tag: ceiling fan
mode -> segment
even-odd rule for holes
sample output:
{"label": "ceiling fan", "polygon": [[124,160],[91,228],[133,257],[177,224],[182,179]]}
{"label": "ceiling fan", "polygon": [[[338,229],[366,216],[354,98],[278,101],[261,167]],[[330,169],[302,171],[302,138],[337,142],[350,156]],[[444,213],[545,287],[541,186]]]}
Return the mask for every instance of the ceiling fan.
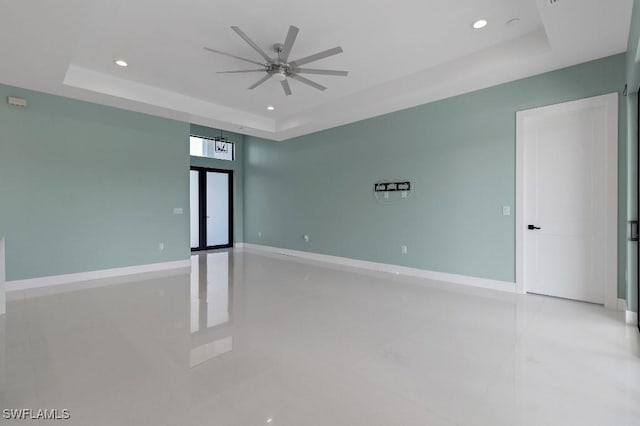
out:
{"label": "ceiling fan", "polygon": [[267,74],[247,88],[250,90],[254,89],[276,75],[279,80],[286,96],[293,94],[287,78],[293,79],[322,91],[327,88],[299,74],[309,74],[339,76],[348,76],[348,71],[300,68],[303,65],[344,52],[340,46],[295,60],[289,62],[289,56],[299,31],[298,27],[290,26],[283,44],[277,43],[273,45],[273,49],[276,54],[276,58],[272,58],[253,41],[237,26],[230,27],[235,32],[247,43],[258,52],[265,62],[260,62],[248,59],[207,47],[203,48],[211,52],[224,55],[260,66],[262,68],[256,69],[224,71],[217,72],[221,74],[228,73],[242,73],[263,72]]}

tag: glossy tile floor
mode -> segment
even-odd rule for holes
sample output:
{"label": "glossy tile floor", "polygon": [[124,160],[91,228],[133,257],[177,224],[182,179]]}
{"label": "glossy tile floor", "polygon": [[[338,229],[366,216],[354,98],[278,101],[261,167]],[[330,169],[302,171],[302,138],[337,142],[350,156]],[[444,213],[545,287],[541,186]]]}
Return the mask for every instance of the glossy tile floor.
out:
{"label": "glossy tile floor", "polygon": [[[159,276],[134,282],[98,282],[11,294],[0,335],[4,367],[0,408],[69,409],[72,419],[53,423],[80,425],[309,425],[403,425],[640,425],[640,363],[638,330],[623,324],[619,314],[594,305],[529,295],[521,296],[435,283],[426,286],[404,277],[358,271],[248,252],[207,253],[193,258],[193,275]],[[4,420],[8,424],[48,424],[41,422]]]}

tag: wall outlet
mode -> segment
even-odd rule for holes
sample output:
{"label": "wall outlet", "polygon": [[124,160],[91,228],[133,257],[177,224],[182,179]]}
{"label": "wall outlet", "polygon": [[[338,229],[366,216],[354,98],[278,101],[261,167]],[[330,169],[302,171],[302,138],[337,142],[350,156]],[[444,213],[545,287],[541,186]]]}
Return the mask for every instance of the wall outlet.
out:
{"label": "wall outlet", "polygon": [[259,231],[258,230],[257,235],[259,238],[262,237],[262,233],[263,232]]}
{"label": "wall outlet", "polygon": [[308,235],[305,234],[303,237],[303,239],[305,242],[309,242],[310,239]]}
{"label": "wall outlet", "polygon": [[507,205],[506,205],[502,207],[502,212],[503,216],[510,216],[511,214],[511,207]]}
{"label": "wall outlet", "polygon": [[406,245],[402,245],[401,248],[402,255],[403,254],[407,254],[408,252],[408,247]]}
{"label": "wall outlet", "polygon": [[387,199],[389,198],[389,192],[384,192],[384,198]]}
{"label": "wall outlet", "polygon": [[173,210],[173,214],[176,215],[182,215],[183,213],[183,208],[174,208]]}
{"label": "wall outlet", "polygon": [[158,244],[158,250],[163,251],[165,247],[165,244],[161,242],[159,243]]}
{"label": "wall outlet", "polygon": [[406,191],[402,191],[401,193],[401,197],[403,198],[407,198],[408,192]]}

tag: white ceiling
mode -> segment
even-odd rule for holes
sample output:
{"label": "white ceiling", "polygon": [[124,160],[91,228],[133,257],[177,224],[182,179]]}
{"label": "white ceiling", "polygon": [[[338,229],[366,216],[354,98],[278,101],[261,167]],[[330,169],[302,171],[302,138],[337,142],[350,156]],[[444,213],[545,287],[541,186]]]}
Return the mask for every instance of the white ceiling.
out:
{"label": "white ceiling", "polygon": [[[367,1],[245,0],[236,2],[133,0],[0,0],[0,83],[4,83],[277,140],[281,140],[346,123],[626,51],[633,0],[545,0],[371,0]],[[251,91],[246,88],[260,78],[260,74],[216,74],[216,71],[253,68],[250,64],[203,50],[204,45],[258,61],[260,57],[230,29],[231,24],[239,26],[265,50],[284,39],[289,24],[301,28],[290,60],[340,45],[345,53],[307,65],[307,67],[350,70],[349,77],[308,76],[329,88],[324,93],[291,80],[293,95],[286,98],[276,78]],[[471,23],[480,16],[490,22],[484,30],[472,30]],[[131,65],[125,69],[114,65],[114,58],[125,58]],[[520,18],[519,25],[506,25],[511,18]],[[266,105],[275,105],[276,111],[266,111]]]}

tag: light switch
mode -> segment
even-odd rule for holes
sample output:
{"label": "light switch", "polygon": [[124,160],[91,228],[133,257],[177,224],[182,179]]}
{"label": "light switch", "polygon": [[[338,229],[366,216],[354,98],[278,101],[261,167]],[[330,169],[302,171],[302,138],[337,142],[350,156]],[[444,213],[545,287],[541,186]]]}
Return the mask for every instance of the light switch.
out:
{"label": "light switch", "polygon": [[510,216],[511,214],[511,210],[510,206],[503,206],[502,208],[502,212],[503,216]]}

